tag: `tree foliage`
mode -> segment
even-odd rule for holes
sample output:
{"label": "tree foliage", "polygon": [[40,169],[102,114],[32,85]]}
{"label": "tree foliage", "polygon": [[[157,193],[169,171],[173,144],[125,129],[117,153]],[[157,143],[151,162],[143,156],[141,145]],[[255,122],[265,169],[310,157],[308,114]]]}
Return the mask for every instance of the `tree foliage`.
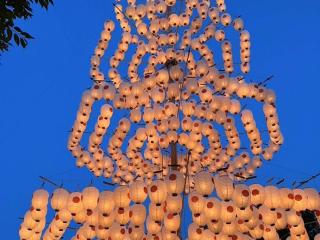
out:
{"label": "tree foliage", "polygon": [[50,4],[54,4],[52,0],[0,0],[0,52],[8,51],[9,47],[15,44],[24,48],[28,45],[28,40],[33,39],[32,35],[24,31],[18,26],[16,25],[16,21],[22,19],[20,20],[25,20],[29,19],[33,16],[33,12],[32,5],[38,5],[47,10]]}

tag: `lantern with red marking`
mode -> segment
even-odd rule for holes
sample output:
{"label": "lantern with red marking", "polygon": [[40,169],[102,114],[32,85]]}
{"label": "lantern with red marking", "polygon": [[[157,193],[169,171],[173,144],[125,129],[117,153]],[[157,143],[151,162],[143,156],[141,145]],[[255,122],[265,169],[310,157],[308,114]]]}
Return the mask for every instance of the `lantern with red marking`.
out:
{"label": "lantern with red marking", "polygon": [[126,228],[122,226],[119,225],[119,223],[115,223],[117,222],[113,223],[113,224],[110,229],[110,239],[113,240],[113,239],[116,240],[124,240],[126,235]]}
{"label": "lantern with red marking", "polygon": [[179,171],[173,170],[166,176],[165,181],[167,188],[168,193],[176,195],[181,193],[184,189],[184,178],[183,174]]}
{"label": "lantern with red marking", "polygon": [[196,192],[193,192],[189,194],[189,199],[188,204],[189,202],[189,207],[193,214],[197,214],[198,213],[200,214],[203,210],[205,204],[205,200],[201,195]]}
{"label": "lantern with red marking", "polygon": [[203,212],[206,217],[211,220],[213,219],[217,220],[220,218],[221,210],[221,205],[220,201],[216,198],[212,197],[213,198],[208,198],[205,203],[203,208]]}
{"label": "lantern with red marking", "polygon": [[231,201],[229,202],[221,202],[221,212],[220,217],[223,222],[230,223],[235,220],[236,216],[236,209],[233,203]]}
{"label": "lantern with red marking", "polygon": [[180,227],[180,214],[174,213],[167,213],[164,218],[164,226],[168,231],[173,232],[177,232]]}
{"label": "lantern with red marking", "polygon": [[82,198],[82,194],[79,192],[74,192],[70,194],[68,198],[67,208],[73,216],[84,209],[83,207]]}
{"label": "lantern with red marking", "polygon": [[265,197],[265,192],[264,187],[258,184],[254,184],[249,186],[251,195],[250,197],[251,203],[252,204],[256,206],[258,206],[264,203]]}
{"label": "lantern with red marking", "polygon": [[307,209],[308,201],[307,202],[307,197],[304,191],[300,189],[295,189],[293,190],[294,198],[294,202],[293,209],[297,211],[303,211]]}
{"label": "lantern with red marking", "polygon": [[265,225],[263,237],[266,240],[276,240],[280,239],[278,234],[275,228],[275,227],[268,225],[266,227]]}
{"label": "lantern with red marking", "polygon": [[144,202],[148,195],[148,193],[146,185],[143,181],[137,180],[138,181],[134,181],[129,187],[130,197],[133,202],[138,203],[142,203]]}
{"label": "lantern with red marking", "polygon": [[294,203],[294,195],[292,190],[287,188],[281,188],[280,190],[279,188],[280,200],[280,207],[286,210],[288,210],[292,208]]}
{"label": "lantern with red marking", "polygon": [[188,239],[193,240],[201,240],[202,238],[203,230],[200,228],[194,223],[193,223],[189,225],[188,230]]}
{"label": "lantern with red marking", "polygon": [[263,205],[258,209],[259,215],[259,219],[263,221],[265,224],[270,225],[274,225],[277,219],[277,217],[275,209],[273,210]]}
{"label": "lantern with red marking", "polygon": [[129,206],[127,207],[119,207],[115,209],[115,220],[121,225],[125,225],[129,222],[130,218],[130,208]]}
{"label": "lantern with red marking", "polygon": [[285,211],[281,209],[277,209],[276,212],[277,219],[275,223],[275,226],[277,230],[285,229],[287,226],[286,212]]}
{"label": "lantern with red marking", "polygon": [[249,205],[251,201],[250,196],[250,192],[249,188],[246,185],[240,184],[236,185],[235,184],[235,188],[233,194],[232,199],[235,205],[239,208],[245,208]]}
{"label": "lantern with red marking", "polygon": [[152,203],[160,204],[162,203],[166,200],[167,194],[167,187],[165,182],[161,180],[154,180],[150,185],[148,191],[149,197]]}

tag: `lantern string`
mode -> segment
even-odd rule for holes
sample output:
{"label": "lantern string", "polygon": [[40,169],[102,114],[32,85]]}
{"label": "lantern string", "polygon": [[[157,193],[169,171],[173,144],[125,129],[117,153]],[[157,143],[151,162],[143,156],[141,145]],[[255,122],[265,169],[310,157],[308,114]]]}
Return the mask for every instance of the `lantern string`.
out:
{"label": "lantern string", "polygon": [[[180,219],[180,226],[178,232],[178,237],[179,235],[180,239],[182,239],[181,232],[182,221],[184,221],[184,217],[185,217],[184,211],[185,207],[184,208],[185,195],[185,191],[187,180],[188,179],[189,181],[189,172],[188,174],[189,168],[190,153],[188,150],[187,158],[186,167],[186,171],[185,175],[184,184],[182,200],[182,209]],[[189,184],[189,192],[190,190],[190,182]]]}

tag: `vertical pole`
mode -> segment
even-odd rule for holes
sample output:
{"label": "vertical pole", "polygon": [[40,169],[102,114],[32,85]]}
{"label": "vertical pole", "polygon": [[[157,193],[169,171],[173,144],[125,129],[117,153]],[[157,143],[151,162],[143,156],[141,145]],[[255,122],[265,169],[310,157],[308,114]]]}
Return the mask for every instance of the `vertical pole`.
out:
{"label": "vertical pole", "polygon": [[171,151],[171,162],[172,168],[173,170],[177,170],[178,168],[177,150],[177,146],[176,143],[170,143]]}

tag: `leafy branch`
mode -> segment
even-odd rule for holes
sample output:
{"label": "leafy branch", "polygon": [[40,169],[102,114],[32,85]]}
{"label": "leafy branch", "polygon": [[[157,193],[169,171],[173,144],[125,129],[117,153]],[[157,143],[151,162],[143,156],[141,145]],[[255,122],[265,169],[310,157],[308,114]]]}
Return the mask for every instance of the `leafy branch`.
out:
{"label": "leafy branch", "polygon": [[33,12],[32,5],[38,5],[43,8],[47,10],[50,5],[53,5],[53,0],[1,0],[0,3],[0,55],[2,51],[3,52],[8,51],[9,47],[15,44],[15,45],[20,46],[24,48],[28,45],[28,40],[33,39],[32,35],[24,31],[18,26],[17,26],[15,22],[20,19],[25,20],[29,19],[33,16]]}

